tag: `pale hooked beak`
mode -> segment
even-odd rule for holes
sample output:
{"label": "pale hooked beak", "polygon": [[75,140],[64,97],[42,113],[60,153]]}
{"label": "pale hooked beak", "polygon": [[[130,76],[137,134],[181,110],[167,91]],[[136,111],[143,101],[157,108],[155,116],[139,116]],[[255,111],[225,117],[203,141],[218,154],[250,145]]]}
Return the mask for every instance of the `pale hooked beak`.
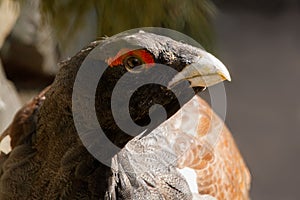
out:
{"label": "pale hooked beak", "polygon": [[231,78],[229,72],[225,66],[221,61],[211,54],[205,51],[203,51],[203,53],[197,57],[193,63],[187,66],[180,72],[174,76],[174,77],[169,83],[168,87],[170,88],[174,86],[178,83],[184,80],[186,80],[190,81],[191,85],[189,86],[194,87],[206,87],[214,85],[225,80],[231,81]]}

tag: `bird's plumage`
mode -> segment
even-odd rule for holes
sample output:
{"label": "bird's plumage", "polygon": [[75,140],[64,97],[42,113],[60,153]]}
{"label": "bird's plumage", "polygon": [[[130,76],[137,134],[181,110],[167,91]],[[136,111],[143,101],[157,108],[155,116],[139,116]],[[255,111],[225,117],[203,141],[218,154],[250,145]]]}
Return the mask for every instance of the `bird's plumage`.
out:
{"label": "bird's plumage", "polygon": [[[250,188],[250,174],[245,164],[229,131],[222,121],[211,109],[207,103],[198,96],[196,96],[179,110],[176,114],[162,124],[147,136],[143,138],[136,138],[130,141],[125,147],[114,159],[116,164],[115,168],[120,171],[115,173],[115,177],[114,181],[122,187],[125,187],[121,193],[129,199],[139,199],[143,196],[155,196],[159,199],[190,199],[188,182],[193,180],[184,178],[180,173],[181,169],[187,168],[195,173],[197,191],[193,196],[198,196],[199,199],[204,198],[203,195],[209,195],[218,199],[249,199],[248,192]],[[131,192],[132,188],[134,188],[135,192]]]}
{"label": "bird's plumage", "polygon": [[[127,70],[121,62],[119,66],[109,66],[101,78],[97,88],[95,99],[95,106],[99,123],[104,126],[105,135],[114,143],[124,148],[111,158],[111,167],[105,165],[97,160],[87,149],[83,144],[77,133],[73,117],[74,112],[82,113],[82,125],[85,129],[92,145],[99,149],[99,154],[107,154],[100,144],[94,141],[93,128],[89,122],[90,113],[85,109],[84,98],[93,98],[86,95],[84,86],[80,97],[72,101],[73,86],[77,73],[85,59],[98,47],[105,48],[108,52],[113,49],[104,46],[112,47],[120,41],[133,44],[141,49],[146,50],[152,55],[156,63],[168,65],[178,71],[184,71],[187,65],[198,62],[195,56],[201,55],[202,50],[190,46],[170,39],[153,34],[141,32],[134,35],[115,37],[102,41],[94,42],[70,59],[61,64],[61,69],[52,85],[25,106],[17,113],[13,122],[0,138],[2,142],[9,142],[12,149],[7,153],[0,152],[0,199],[146,199],[190,199],[194,198],[203,199],[248,199],[249,182],[250,180],[248,171],[229,132],[224,126],[223,122],[216,116],[205,102],[198,97],[188,96],[183,91],[185,86],[180,83],[178,89],[182,91],[184,102],[190,102],[181,109],[167,88],[147,85],[136,92],[131,111],[132,120],[138,123],[146,124],[149,117],[149,108],[157,102],[164,106],[167,112],[168,120],[158,117],[155,126],[150,126],[146,136],[130,137],[119,129],[111,117],[110,104],[106,104],[110,97],[112,88],[118,80]],[[192,194],[189,182],[181,172],[181,168],[190,168],[195,173],[196,194]],[[101,61],[106,62],[117,54],[120,49],[114,49],[112,54]],[[82,102],[81,110],[72,109],[72,105],[77,101]],[[171,60],[169,54],[173,54]],[[203,89],[199,87],[196,91]]]}

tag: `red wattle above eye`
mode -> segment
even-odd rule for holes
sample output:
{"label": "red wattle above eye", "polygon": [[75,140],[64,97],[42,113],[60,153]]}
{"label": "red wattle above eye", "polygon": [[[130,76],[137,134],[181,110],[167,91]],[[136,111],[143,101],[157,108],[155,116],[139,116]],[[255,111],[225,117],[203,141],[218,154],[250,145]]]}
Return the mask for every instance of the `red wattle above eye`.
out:
{"label": "red wattle above eye", "polygon": [[115,57],[110,58],[106,61],[110,67],[119,66],[119,65],[123,65],[123,60],[124,62],[125,58],[132,56],[139,58],[143,63],[147,64],[148,67],[151,67],[154,62],[155,62],[153,57],[151,53],[144,49],[133,50],[127,49],[121,49],[117,54]]}

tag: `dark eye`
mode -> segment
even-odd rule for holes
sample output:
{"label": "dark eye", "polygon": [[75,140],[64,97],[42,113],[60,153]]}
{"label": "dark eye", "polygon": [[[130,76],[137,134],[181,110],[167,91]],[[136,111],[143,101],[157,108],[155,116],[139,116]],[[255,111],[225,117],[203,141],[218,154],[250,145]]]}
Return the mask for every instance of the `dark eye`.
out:
{"label": "dark eye", "polygon": [[137,66],[142,65],[143,63],[139,58],[131,56],[132,57],[128,57],[124,62],[125,66],[128,70],[132,69]]}

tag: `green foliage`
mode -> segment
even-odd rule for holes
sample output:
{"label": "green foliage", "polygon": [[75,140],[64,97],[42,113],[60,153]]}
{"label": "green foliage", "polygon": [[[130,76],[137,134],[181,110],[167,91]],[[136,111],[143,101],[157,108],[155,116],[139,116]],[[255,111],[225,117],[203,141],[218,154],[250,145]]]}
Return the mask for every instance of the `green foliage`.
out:
{"label": "green foliage", "polygon": [[73,32],[81,28],[85,18],[90,12],[95,12],[95,16],[98,25],[96,28],[99,37],[106,36],[110,36],[125,30],[138,27],[153,26],[169,28],[185,33],[198,41],[208,50],[212,50],[213,42],[212,37],[212,28],[210,20],[214,14],[215,8],[210,0],[124,0],[41,0],[41,8],[44,18],[50,21],[57,32],[58,40],[66,42],[71,41]]}

